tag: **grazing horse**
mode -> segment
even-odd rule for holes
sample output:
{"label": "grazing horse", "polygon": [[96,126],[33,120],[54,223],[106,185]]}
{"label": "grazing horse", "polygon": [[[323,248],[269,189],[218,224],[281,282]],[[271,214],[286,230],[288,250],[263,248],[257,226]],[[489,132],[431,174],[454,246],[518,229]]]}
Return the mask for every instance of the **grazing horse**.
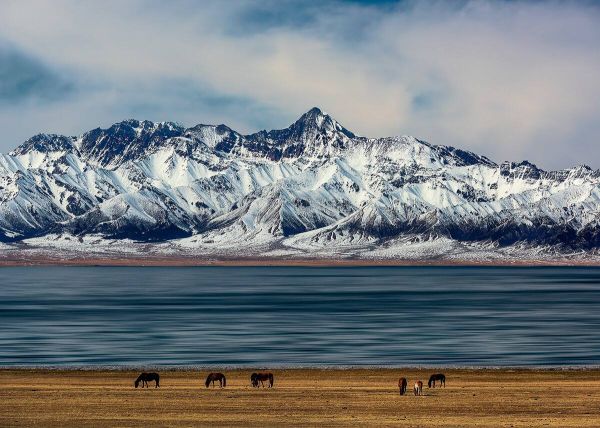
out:
{"label": "grazing horse", "polygon": [[430,376],[428,383],[428,387],[431,388],[435,388],[435,385],[436,381],[440,381],[440,387],[443,386],[445,387],[445,382],[446,378],[444,374],[438,373],[439,374],[434,374]]}
{"label": "grazing horse", "polygon": [[421,381],[417,381],[414,386],[414,395],[417,396],[421,396],[422,394],[423,382]]}
{"label": "grazing horse", "polygon": [[269,387],[273,387],[274,379],[273,374],[271,373],[252,373],[251,378],[251,383],[253,387],[259,387],[259,382],[263,387],[264,389],[264,381],[268,381]]}
{"label": "grazing horse", "polygon": [[159,374],[157,373],[146,373],[144,372],[139,375],[134,384],[136,389],[137,388],[138,388],[139,383],[142,382],[142,388],[144,388],[144,384],[148,389],[148,381],[155,381],[155,388],[159,388]]}
{"label": "grazing horse", "polygon": [[406,393],[407,387],[407,382],[406,378],[402,377],[403,378],[400,378],[398,383],[400,395],[404,395]]}
{"label": "grazing horse", "polygon": [[216,381],[218,381],[220,385],[221,388],[226,386],[226,379],[224,374],[220,373],[210,373],[206,379],[205,385],[206,385],[207,389],[212,381],[212,383],[213,389]]}

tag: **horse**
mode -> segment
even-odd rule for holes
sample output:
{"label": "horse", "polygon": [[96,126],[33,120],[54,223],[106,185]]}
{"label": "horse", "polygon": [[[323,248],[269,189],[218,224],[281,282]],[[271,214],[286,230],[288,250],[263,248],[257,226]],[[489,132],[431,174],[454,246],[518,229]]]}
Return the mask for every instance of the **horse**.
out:
{"label": "horse", "polygon": [[400,378],[398,383],[400,395],[404,395],[406,392],[407,386],[407,382],[406,378],[402,377],[403,378]]}
{"label": "horse", "polygon": [[445,387],[445,382],[446,378],[444,374],[438,373],[439,374],[434,374],[430,376],[428,383],[428,387],[431,388],[435,388],[435,385],[436,381],[440,381],[440,387],[443,386]]}
{"label": "horse", "polygon": [[417,381],[414,386],[414,395],[417,396],[421,396],[422,394],[423,382],[421,381]]}
{"label": "horse", "polygon": [[221,373],[210,373],[206,379],[205,386],[208,388],[211,382],[212,382],[213,389],[216,381],[218,381],[220,385],[221,388],[226,386],[226,380],[225,376]]}
{"label": "horse", "polygon": [[273,387],[274,379],[273,374],[271,373],[252,373],[251,378],[251,383],[253,387],[259,387],[259,382],[263,387],[264,389],[264,381],[268,381],[269,385],[269,388]]}
{"label": "horse", "polygon": [[142,382],[142,388],[144,388],[144,384],[148,389],[148,381],[155,381],[155,388],[159,388],[159,374],[157,373],[148,373],[144,372],[139,375],[134,384],[136,389],[137,388],[138,388],[139,383]]}

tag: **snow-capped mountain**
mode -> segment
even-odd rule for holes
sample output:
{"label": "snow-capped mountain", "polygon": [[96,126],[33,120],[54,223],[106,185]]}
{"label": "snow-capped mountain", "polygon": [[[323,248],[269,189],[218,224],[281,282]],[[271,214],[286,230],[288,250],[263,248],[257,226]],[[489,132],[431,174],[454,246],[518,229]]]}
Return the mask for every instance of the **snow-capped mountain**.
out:
{"label": "snow-capped mountain", "polygon": [[369,245],[371,249],[409,236],[421,239],[490,243],[497,246],[544,245],[566,250],[600,248],[600,173],[585,166],[554,172],[543,171],[529,162],[497,164],[483,156],[450,147],[433,145],[409,136],[373,139],[357,136],[318,108],[313,108],[287,128],[243,135],[224,125],[197,125],[187,129],[176,123],[127,120],[105,129],[95,129],[77,137],[43,134],[34,136],[7,155],[0,155],[0,241],[13,242],[43,236],[97,236],[152,241],[186,238],[189,245],[237,246],[255,244],[336,248]]}

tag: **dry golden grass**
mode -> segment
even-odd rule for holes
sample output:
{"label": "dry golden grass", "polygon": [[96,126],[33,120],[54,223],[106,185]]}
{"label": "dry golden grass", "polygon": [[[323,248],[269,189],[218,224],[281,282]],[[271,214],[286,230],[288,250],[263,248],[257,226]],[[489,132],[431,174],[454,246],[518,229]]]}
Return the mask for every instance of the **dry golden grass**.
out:
{"label": "dry golden grass", "polygon": [[[84,371],[0,370],[0,427],[20,426],[195,426],[206,424],[217,426],[260,425],[275,426],[389,426],[396,425],[422,427],[432,426],[489,427],[541,427],[545,426],[576,427],[600,427],[600,371],[445,370],[448,386],[444,389],[424,389],[425,397],[412,396],[412,386],[418,378],[426,383],[430,371],[378,369],[352,370],[274,370],[275,385],[273,389],[252,389],[249,385],[250,370],[225,371],[229,382],[225,389],[206,389],[203,384],[207,372],[161,371],[161,389],[133,389],[133,381],[138,373],[115,371],[92,372]],[[399,397],[397,383],[399,375],[409,378],[409,395]]]}

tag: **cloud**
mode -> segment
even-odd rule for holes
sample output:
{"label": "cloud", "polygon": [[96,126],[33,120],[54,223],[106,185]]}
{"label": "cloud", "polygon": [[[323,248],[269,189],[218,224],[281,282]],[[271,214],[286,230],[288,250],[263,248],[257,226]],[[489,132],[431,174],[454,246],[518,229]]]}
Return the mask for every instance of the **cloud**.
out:
{"label": "cloud", "polygon": [[[5,131],[0,150],[6,151],[38,130],[72,134],[129,117],[180,121],[189,126],[199,122],[223,122],[243,132],[284,127],[313,105],[319,105],[356,133],[369,136],[411,134],[436,144],[446,144],[477,151],[499,161],[527,159],[547,168],[562,168],[585,162],[599,169],[600,103],[600,9],[591,2],[426,1],[278,2],[219,1],[198,3],[193,1],[57,2],[3,2],[0,17],[0,40],[14,48],[44,84],[20,90],[18,68],[8,68],[12,97],[29,97],[49,91],[52,96],[39,95],[35,102],[0,105],[0,125]],[[53,76],[69,76],[69,81],[53,80]],[[77,90],[60,90],[61,83]]]}
{"label": "cloud", "polygon": [[73,86],[59,74],[40,62],[10,47],[0,44],[0,104],[24,102],[33,98],[52,100],[65,97],[72,92]]}

